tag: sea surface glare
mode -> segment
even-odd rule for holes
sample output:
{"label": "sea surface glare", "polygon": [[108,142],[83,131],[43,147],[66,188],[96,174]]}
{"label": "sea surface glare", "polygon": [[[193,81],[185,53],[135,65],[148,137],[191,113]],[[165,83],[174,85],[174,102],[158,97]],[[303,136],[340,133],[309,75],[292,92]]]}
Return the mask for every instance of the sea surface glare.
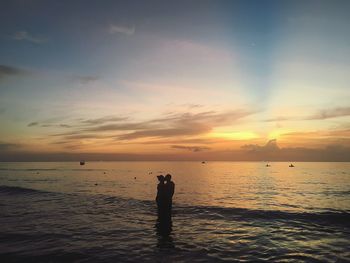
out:
{"label": "sea surface glare", "polygon": [[[271,168],[260,162],[175,162],[88,162],[81,167],[78,162],[53,162],[37,163],[0,163],[0,262],[129,262],[219,262],[223,261],[262,262],[350,262],[350,163],[294,163],[294,168],[288,167],[289,163],[271,163]],[[171,173],[176,184],[173,209],[172,226],[169,230],[170,235],[165,235],[157,226],[157,212],[155,200],[157,182],[156,175]]]}

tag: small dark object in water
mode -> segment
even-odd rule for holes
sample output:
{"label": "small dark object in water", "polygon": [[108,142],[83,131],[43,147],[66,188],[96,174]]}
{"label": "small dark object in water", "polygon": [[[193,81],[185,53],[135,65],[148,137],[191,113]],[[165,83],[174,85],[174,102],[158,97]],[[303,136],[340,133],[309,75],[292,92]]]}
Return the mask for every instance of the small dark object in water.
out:
{"label": "small dark object in water", "polygon": [[80,165],[85,165],[85,161],[80,161]]}
{"label": "small dark object in water", "polygon": [[149,172],[149,174],[152,174],[154,172]]}
{"label": "small dark object in water", "polygon": [[270,167],[271,165],[270,164],[266,164],[266,167]]}
{"label": "small dark object in water", "polygon": [[136,180],[136,177],[133,178]]}
{"label": "small dark object in water", "polygon": [[95,183],[95,187],[96,186],[99,184]]}
{"label": "small dark object in water", "polygon": [[40,174],[38,171],[36,174]]}
{"label": "small dark object in water", "polygon": [[294,165],[292,164],[290,164],[289,167],[294,167]]}
{"label": "small dark object in water", "polygon": [[103,174],[106,174],[106,172],[103,172]]}
{"label": "small dark object in water", "polygon": [[207,162],[203,161],[202,160],[202,164],[205,164]]}

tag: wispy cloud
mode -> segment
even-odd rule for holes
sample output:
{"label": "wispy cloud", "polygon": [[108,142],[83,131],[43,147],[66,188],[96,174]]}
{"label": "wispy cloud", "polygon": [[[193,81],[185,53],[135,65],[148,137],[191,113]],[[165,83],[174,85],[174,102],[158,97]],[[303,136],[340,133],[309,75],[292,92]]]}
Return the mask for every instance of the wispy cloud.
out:
{"label": "wispy cloud", "polygon": [[81,123],[91,125],[98,125],[110,122],[116,122],[125,121],[129,118],[126,117],[112,116],[106,116],[104,117],[92,119],[81,120]]}
{"label": "wispy cloud", "polygon": [[73,79],[77,81],[81,84],[84,85],[97,81],[100,78],[97,76],[74,76]]}
{"label": "wispy cloud", "polygon": [[127,35],[129,36],[134,35],[135,31],[135,27],[133,26],[127,26],[111,24],[109,28],[109,33],[112,34],[122,34]]}
{"label": "wispy cloud", "polygon": [[18,31],[13,34],[12,39],[20,41],[28,41],[33,43],[40,44],[47,42],[47,38],[46,38],[39,36],[34,36],[29,33],[26,31]]}
{"label": "wispy cloud", "polygon": [[27,125],[29,127],[37,126],[40,124],[37,122],[32,122]]}
{"label": "wispy cloud", "polygon": [[350,116],[350,107],[337,107],[339,108],[328,109],[322,110],[317,113],[306,118],[304,119],[307,120],[321,120],[339,117]]}
{"label": "wispy cloud", "polygon": [[274,122],[287,121],[291,120],[291,118],[285,117],[275,117],[277,118],[272,118],[264,120],[266,122]]}
{"label": "wispy cloud", "polygon": [[210,149],[209,147],[199,146],[188,146],[176,145],[172,145],[171,148],[178,149],[187,150],[193,152],[198,152],[207,150],[211,150]]}
{"label": "wispy cloud", "polygon": [[284,116],[280,116],[264,120],[266,122],[272,122],[293,121],[314,120],[323,120],[333,118],[341,117],[350,116],[350,107],[335,107],[337,108],[324,109],[317,112],[311,115],[305,116],[287,116],[289,117]]}
{"label": "wispy cloud", "polygon": [[[114,138],[114,141],[122,142],[127,141],[129,142],[135,140],[145,138],[149,140],[160,139],[164,139],[161,143],[165,143],[164,141],[169,140],[169,144],[173,144],[177,145],[177,139],[181,137],[181,141],[195,138],[192,137],[208,133],[217,127],[221,127],[227,125],[232,125],[240,119],[255,113],[254,111],[239,110],[222,112],[209,111],[197,113],[176,113],[164,115],[160,117],[142,121],[129,121],[128,118],[116,116],[107,116],[93,119],[79,120],[78,123],[72,124],[72,129],[68,132],[53,135],[61,140],[70,140],[88,138],[95,139],[106,138]],[[191,138],[184,138],[189,135]]]}
{"label": "wispy cloud", "polygon": [[10,66],[4,65],[0,65],[0,79],[4,77],[14,75],[18,75],[25,74],[26,72],[25,70],[18,68]]}

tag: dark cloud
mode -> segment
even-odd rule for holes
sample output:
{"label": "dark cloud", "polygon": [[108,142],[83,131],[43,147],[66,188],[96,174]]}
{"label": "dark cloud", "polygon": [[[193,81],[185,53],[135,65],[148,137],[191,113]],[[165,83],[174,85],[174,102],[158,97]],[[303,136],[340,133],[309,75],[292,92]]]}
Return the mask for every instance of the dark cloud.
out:
{"label": "dark cloud", "polygon": [[241,151],[236,151],[235,154],[240,157],[241,160],[264,161],[350,161],[350,147],[345,145],[333,144],[328,145],[322,148],[291,147],[282,148],[278,146],[276,140],[270,140],[267,144],[262,146],[256,145],[246,145],[242,146]]}
{"label": "dark cloud", "polygon": [[275,139],[273,139],[269,141],[268,142],[266,145],[260,146],[256,144],[250,144],[244,145],[240,148],[249,152],[275,152],[279,150],[281,150],[280,149],[277,144],[277,140]]}
{"label": "dark cloud", "polygon": [[9,76],[25,74],[26,72],[26,71],[19,68],[14,67],[5,65],[0,65],[0,79],[4,77]]}
{"label": "dark cloud", "polygon": [[8,143],[4,143],[0,142],[0,151],[9,151],[17,149],[19,146],[18,144]]}
{"label": "dark cloud", "polygon": [[209,147],[197,146],[187,146],[177,145],[173,145],[170,147],[176,149],[180,149],[187,150],[193,152],[198,152],[207,150],[211,150],[210,149]]}
{"label": "dark cloud", "polygon": [[307,120],[322,120],[332,118],[347,116],[350,116],[350,107],[339,107],[337,108],[322,110],[315,114],[304,119]]}
{"label": "dark cloud", "polygon": [[29,127],[37,126],[40,124],[37,122],[32,122],[27,125]]}
{"label": "dark cloud", "polygon": [[100,78],[96,76],[77,76],[73,78],[78,81],[80,84],[85,85],[89,83],[97,81]]}
{"label": "dark cloud", "polygon": [[189,151],[178,153],[144,154],[122,153],[94,153],[78,152],[72,153],[71,150],[79,150],[80,145],[64,142],[57,142],[63,145],[67,152],[53,153],[23,152],[14,150],[18,146],[14,144],[0,144],[0,150],[6,148],[7,150],[0,151],[0,161],[73,161],[77,162],[82,159],[89,161],[103,160],[108,161],[180,161],[187,160],[200,161],[204,160],[213,161],[263,161],[306,162],[308,161],[319,162],[339,161],[350,162],[350,147],[344,145],[334,144],[329,145],[323,148],[306,148],[302,147],[288,148],[280,148],[269,151],[266,149],[263,151],[248,151],[244,149],[220,151],[200,151],[195,154]]}

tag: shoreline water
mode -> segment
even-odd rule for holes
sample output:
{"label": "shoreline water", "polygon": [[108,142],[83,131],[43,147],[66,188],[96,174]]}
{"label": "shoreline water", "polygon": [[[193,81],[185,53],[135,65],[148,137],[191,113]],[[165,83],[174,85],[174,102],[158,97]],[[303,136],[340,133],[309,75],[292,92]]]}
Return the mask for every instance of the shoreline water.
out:
{"label": "shoreline water", "polygon": [[[201,262],[242,261],[246,262],[297,261],[315,262],[336,261],[346,262],[349,257],[350,215],[350,164],[318,163],[304,163],[290,169],[282,163],[266,168],[259,163],[189,163],[139,162],[130,167],[130,162],[95,162],[82,167],[75,163],[0,164],[0,259],[7,261],[49,261],[107,262],[118,261],[124,262],[185,261]],[[156,174],[159,173],[171,172],[176,185],[171,231],[166,235],[159,231],[155,200]]]}

